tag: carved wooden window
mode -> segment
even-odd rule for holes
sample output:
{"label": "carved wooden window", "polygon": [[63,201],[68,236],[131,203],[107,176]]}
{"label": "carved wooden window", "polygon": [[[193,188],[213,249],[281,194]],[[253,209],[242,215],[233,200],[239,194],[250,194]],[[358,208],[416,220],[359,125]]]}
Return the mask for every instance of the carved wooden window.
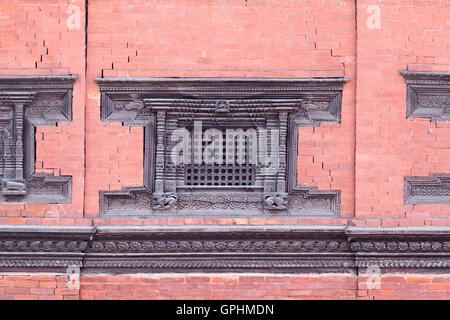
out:
{"label": "carved wooden window", "polygon": [[[446,122],[450,121],[450,73],[440,72],[419,72],[403,71],[399,73],[404,77],[406,85],[407,93],[407,118],[427,118],[433,121],[439,121]],[[427,177],[405,177],[404,182],[404,196],[405,204],[450,204],[450,174],[446,173],[435,173]]]}
{"label": "carved wooden window", "polygon": [[[96,79],[101,91],[101,116],[103,121],[120,121],[127,126],[143,126],[145,146],[144,157],[144,185],[140,188],[127,188],[121,191],[100,191],[100,209],[102,215],[213,216],[276,216],[308,215],[339,216],[340,191],[320,191],[316,188],[297,186],[297,147],[299,126],[319,126],[321,122],[340,122],[342,89],[346,79],[270,79],[266,80],[236,79]],[[172,158],[173,152],[184,139],[187,146],[182,153],[185,160],[180,164]],[[185,138],[179,140],[173,138],[180,128],[186,131]]]}
{"label": "carved wooden window", "polygon": [[43,203],[63,203],[71,201],[71,176],[55,176],[48,174],[35,173],[35,134],[36,126],[45,126],[56,125],[59,121],[72,121],[72,90],[73,84],[77,77],[73,76],[20,76],[16,77],[4,76],[0,78],[0,178],[1,182],[0,191],[0,201]]}
{"label": "carved wooden window", "polygon": [[[214,145],[211,151],[211,156],[214,160],[220,157],[221,161],[215,161],[211,163],[202,159],[201,163],[195,164],[195,150],[194,138],[195,128],[189,123],[186,124],[179,120],[179,125],[186,127],[190,133],[190,163],[184,165],[184,186],[203,187],[208,188],[208,186],[214,187],[237,186],[250,186],[255,185],[255,177],[256,165],[251,161],[250,157],[252,144],[256,142],[245,134],[250,129],[256,131],[254,127],[241,122],[216,123],[217,127],[212,123],[203,122],[201,134],[205,135],[208,130],[214,128],[218,128],[222,133],[221,137],[213,137],[214,141],[212,142]],[[226,130],[232,129],[234,134],[238,129],[242,129],[242,138],[233,136],[232,139],[227,140]],[[207,149],[210,142],[202,140],[198,153],[203,154],[208,151]],[[241,152],[241,147],[246,151]]]}

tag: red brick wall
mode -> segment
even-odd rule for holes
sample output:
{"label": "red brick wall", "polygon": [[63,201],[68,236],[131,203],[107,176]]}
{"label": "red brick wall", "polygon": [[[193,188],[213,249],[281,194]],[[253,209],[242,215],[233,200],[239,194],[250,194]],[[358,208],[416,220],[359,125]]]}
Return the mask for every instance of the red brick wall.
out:
{"label": "red brick wall", "polygon": [[69,287],[67,275],[12,275],[0,275],[0,299],[56,299],[60,300],[79,299],[85,300],[98,299],[209,299],[240,299],[251,300],[274,299],[347,299],[351,300],[360,299],[368,300],[389,299],[450,299],[450,276],[446,275],[425,276],[421,275],[385,275],[380,277],[378,284],[364,276],[341,275],[307,275],[303,276],[285,275],[241,275],[207,274],[187,276],[183,275],[91,275],[81,276],[79,289]]}
{"label": "red brick wall", "polygon": [[13,299],[18,300],[76,300],[80,299],[80,294],[79,289],[74,289],[68,288],[69,278],[67,275],[35,274],[31,275],[23,274],[4,274],[0,276],[0,300],[9,300]]}
{"label": "red brick wall", "polygon": [[450,5],[448,1],[383,1],[383,4],[377,4],[381,12],[381,29],[367,29],[368,6],[377,2],[369,0],[358,1],[357,81],[356,102],[356,200],[355,215],[358,224],[376,226],[422,226],[427,225],[450,226],[450,205],[403,206],[403,176],[427,176],[431,173],[450,173],[450,124],[441,122],[433,123],[425,119],[406,119],[405,112],[406,91],[403,78],[398,74],[398,70],[424,71],[450,71],[450,52],[449,48],[450,30]]}
{"label": "red brick wall", "polygon": [[[68,5],[68,1],[34,1],[30,0],[16,1],[0,0],[0,75],[64,75],[69,74],[78,75],[79,79],[75,83],[73,93],[73,121],[69,123],[59,123],[57,127],[37,127],[36,134],[36,171],[52,173],[56,175],[71,175],[73,185],[72,204],[30,204],[25,206],[20,204],[0,204],[0,224],[40,224],[45,225],[68,224],[75,224],[75,219],[83,219],[83,214],[85,174],[84,170],[85,108],[85,10],[84,1],[77,0]],[[74,6],[79,9],[79,22],[69,29],[67,25],[67,21],[71,15]]]}
{"label": "red brick wall", "polygon": [[[450,124],[441,122],[433,123],[424,119],[406,119],[405,85],[398,70],[450,71],[450,5],[449,1],[401,0],[376,1],[372,0],[275,0],[157,0],[89,0],[87,25],[85,0],[64,0],[0,0],[0,75],[35,75],[74,74],[79,76],[74,88],[73,121],[56,127],[38,128],[36,136],[37,150],[36,171],[73,176],[72,204],[0,204],[0,224],[61,225],[152,225],[245,224],[346,225],[394,227],[401,226],[450,226],[450,205],[407,206],[403,205],[403,176],[427,176],[432,173],[450,173]],[[299,183],[342,191],[342,210],[340,218],[194,219],[106,219],[99,217],[98,190],[119,190],[124,187],[143,185],[142,128],[122,127],[120,123],[100,122],[100,92],[93,78],[103,77],[345,77],[351,78],[344,88],[341,124],[325,124],[318,128],[301,128],[299,138]],[[433,276],[385,276],[378,290],[365,290],[361,277],[344,276],[270,277],[225,276],[193,278],[188,276],[155,278],[111,276],[82,276],[81,292],[57,291],[65,276],[1,276],[0,297],[94,298],[96,286],[104,296],[126,297],[131,291],[151,297],[167,297],[174,285],[183,287],[184,297],[201,298],[256,297],[355,298],[449,297],[449,278]]]}
{"label": "red brick wall", "polygon": [[[316,1],[178,1],[134,1],[132,6],[125,2],[98,0],[90,5],[88,30],[87,89],[93,98],[87,100],[87,137],[86,217],[98,217],[98,190],[116,190],[126,186],[142,186],[142,129],[122,127],[119,123],[100,123],[98,87],[92,79],[98,77],[191,77],[355,77],[355,36],[354,1],[326,1],[321,4]],[[354,111],[355,81],[345,87],[342,117],[342,124],[325,125],[320,128],[304,128],[300,129],[299,160],[300,183],[317,186],[326,190],[333,189],[342,190],[342,217],[353,218]],[[221,223],[216,218],[194,223]],[[340,28],[333,28],[333,18],[338,17]],[[238,219],[236,223],[249,225],[248,219]],[[155,223],[186,223],[186,221],[160,221]],[[298,223],[295,219],[284,223]]]}

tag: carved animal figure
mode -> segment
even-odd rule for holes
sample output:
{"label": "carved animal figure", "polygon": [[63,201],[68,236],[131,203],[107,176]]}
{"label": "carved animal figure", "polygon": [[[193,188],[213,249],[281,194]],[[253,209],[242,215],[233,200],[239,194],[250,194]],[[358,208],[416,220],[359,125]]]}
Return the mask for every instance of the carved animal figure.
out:
{"label": "carved animal figure", "polygon": [[5,195],[22,195],[26,194],[26,187],[24,183],[5,179],[1,179],[2,187],[2,194]]}
{"label": "carved animal figure", "polygon": [[271,209],[286,209],[286,195],[280,194],[274,194],[266,197],[264,201],[265,203],[266,208]]}
{"label": "carved animal figure", "polygon": [[172,207],[176,204],[177,200],[177,199],[176,195],[172,194],[162,194],[160,195],[155,195],[154,199],[156,203],[154,206],[154,209],[167,209]]}

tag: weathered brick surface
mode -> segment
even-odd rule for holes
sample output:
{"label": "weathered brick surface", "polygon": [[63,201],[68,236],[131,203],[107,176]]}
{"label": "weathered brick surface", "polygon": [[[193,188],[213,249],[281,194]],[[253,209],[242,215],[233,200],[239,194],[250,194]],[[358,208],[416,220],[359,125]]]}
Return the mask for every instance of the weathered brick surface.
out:
{"label": "weathered brick surface", "polygon": [[[431,173],[450,172],[450,126],[441,122],[433,123],[425,119],[406,119],[406,92],[403,78],[398,74],[398,70],[427,71],[449,71],[450,61],[449,39],[450,31],[449,1],[383,1],[382,5],[369,0],[358,1],[358,19],[356,117],[356,200],[355,215],[360,225],[368,225],[363,219],[378,219],[378,224],[386,225],[389,218],[398,220],[389,222],[393,226],[450,225],[450,205],[403,206],[403,176],[427,176]],[[368,7],[375,4],[380,11],[380,28],[369,29],[366,22],[376,9]]]}
{"label": "weathered brick surface", "polygon": [[59,300],[80,299],[80,294],[79,289],[70,289],[69,284],[69,277],[66,275],[57,275],[47,274],[43,275],[37,274],[0,274],[0,300]]}
{"label": "weathered brick surface", "polygon": [[189,276],[185,275],[81,275],[79,288],[68,288],[68,277],[64,275],[17,275],[1,274],[0,279],[0,299],[35,299],[46,300],[55,299],[62,300],[75,299],[90,300],[101,299],[105,300],[128,299],[245,299],[253,300],[274,299],[343,299],[350,300],[361,299],[365,300],[392,299],[450,299],[450,275],[384,275],[378,278],[369,278],[365,276],[357,276],[340,274],[332,275],[270,275],[266,274],[256,275],[245,275],[203,274]]}
{"label": "weathered brick surface", "polygon": [[[355,77],[355,25],[353,1],[300,1],[176,1],[134,1],[131,6],[125,2],[103,0],[94,2],[90,5],[88,31],[88,52],[87,89],[92,98],[87,100],[87,138],[86,215],[92,217],[98,216],[98,190],[116,190],[122,187],[142,185],[142,128],[129,129],[117,123],[100,123],[98,88],[91,78],[98,77],[212,77]],[[353,216],[354,110],[354,82],[346,85],[341,125],[325,125],[317,129],[307,128],[300,130],[300,142],[299,183],[315,185],[322,189],[343,189],[342,216],[348,218]],[[340,28],[333,28],[333,21],[337,16]]]}
{"label": "weathered brick surface", "polygon": [[[38,128],[36,170],[43,172],[72,175],[74,179],[73,205],[1,205],[0,224],[82,225],[128,224],[137,225],[160,224],[227,224],[226,219],[187,219],[183,221],[160,219],[98,220],[98,191],[142,185],[142,128],[127,128],[118,123],[102,123],[99,119],[99,90],[92,78],[104,76],[115,77],[294,77],[345,76],[351,79],[344,89],[342,123],[299,129],[299,183],[342,191],[342,219],[272,219],[266,221],[251,219],[232,220],[234,224],[348,224],[364,226],[403,226],[448,225],[449,205],[403,206],[403,176],[408,175],[426,176],[433,172],[449,172],[448,124],[419,119],[405,119],[405,89],[399,70],[423,70],[446,71],[449,65],[448,36],[449,28],[448,3],[439,1],[417,1],[387,2],[374,5],[369,1],[358,1],[356,29],[354,1],[210,1],[150,2],[143,0],[131,3],[102,0],[90,2],[89,22],[86,30],[84,1],[78,0],[69,4],[56,1],[48,1],[39,4],[29,1],[1,2],[2,37],[0,74],[79,74],[74,91],[74,122],[55,127]],[[373,12],[380,10],[380,28],[370,24]],[[73,26],[74,13],[79,13],[79,25]],[[85,48],[87,31],[87,56]]]}

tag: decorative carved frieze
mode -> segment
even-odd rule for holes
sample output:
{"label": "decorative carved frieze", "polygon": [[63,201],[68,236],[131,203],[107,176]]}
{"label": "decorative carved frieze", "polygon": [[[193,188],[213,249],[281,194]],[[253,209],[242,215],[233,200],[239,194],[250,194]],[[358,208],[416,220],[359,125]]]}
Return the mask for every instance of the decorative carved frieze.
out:
{"label": "decorative carved frieze", "polygon": [[0,202],[62,203],[71,202],[71,176],[57,177],[47,174],[35,174],[35,131],[37,126],[53,126],[60,122],[67,122],[72,120],[72,92],[73,84],[77,77],[73,76],[0,76]]}
{"label": "decorative carved frieze", "polygon": [[30,270],[30,268],[45,269],[59,269],[64,270],[70,266],[82,266],[82,257],[88,246],[88,242],[95,232],[95,228],[85,227],[53,227],[31,226],[2,226],[0,229],[0,270]]}
{"label": "decorative carved frieze", "polygon": [[[144,186],[140,188],[128,188],[121,191],[100,191],[100,210],[102,215],[144,215],[191,216],[196,214],[206,216],[279,216],[306,215],[339,216],[340,191],[324,191],[316,192],[314,188],[302,188],[297,185],[297,138],[299,126],[318,126],[323,122],[340,122],[343,84],[349,79],[334,79],[96,79],[101,91],[101,117],[103,121],[119,121],[128,126],[145,126],[144,173]],[[184,163],[174,163],[171,157],[175,144],[172,139],[174,132],[181,127],[188,130],[192,136],[188,139],[195,158],[197,150],[205,152],[205,144],[196,145],[196,137],[206,135],[207,130],[220,129],[224,133],[214,137],[219,144],[223,143],[223,150],[230,150],[228,129],[237,130],[237,147],[242,136],[247,149],[257,146],[256,161],[250,164],[249,152],[241,158],[246,164],[234,164]],[[269,170],[262,161],[266,161],[261,151],[269,145],[267,133],[275,142],[269,149],[276,145],[278,151],[270,165],[277,165],[277,171]],[[201,127],[196,131],[199,121],[208,129],[203,132]],[[217,153],[215,161],[221,160],[222,154]],[[142,202],[149,204],[143,208]]]}
{"label": "decorative carved frieze", "polygon": [[404,182],[405,188],[404,192],[405,196],[405,204],[413,205],[416,204],[450,204],[450,174],[435,174],[428,177],[406,177]]}
{"label": "decorative carved frieze", "polygon": [[407,88],[407,118],[428,118],[439,121],[450,121],[450,73],[446,72],[421,72],[401,71],[400,73],[404,78]]}
{"label": "decorative carved frieze", "polygon": [[377,267],[395,270],[409,268],[421,269],[434,268],[441,268],[445,269],[450,268],[450,228],[442,228],[425,227],[421,228],[348,228],[346,231],[350,245],[351,250],[355,252],[355,263],[358,268]]}
{"label": "decorative carved frieze", "polygon": [[72,227],[22,227],[8,226],[0,228],[0,270],[46,270],[58,268],[62,271],[69,266],[81,266],[83,272],[215,272],[233,271],[254,272],[349,272],[353,273],[364,272],[364,268],[376,266],[390,271],[407,272],[412,269],[442,272],[450,267],[450,228],[366,228],[344,227],[294,227],[288,226],[266,227],[209,226],[191,227]]}

